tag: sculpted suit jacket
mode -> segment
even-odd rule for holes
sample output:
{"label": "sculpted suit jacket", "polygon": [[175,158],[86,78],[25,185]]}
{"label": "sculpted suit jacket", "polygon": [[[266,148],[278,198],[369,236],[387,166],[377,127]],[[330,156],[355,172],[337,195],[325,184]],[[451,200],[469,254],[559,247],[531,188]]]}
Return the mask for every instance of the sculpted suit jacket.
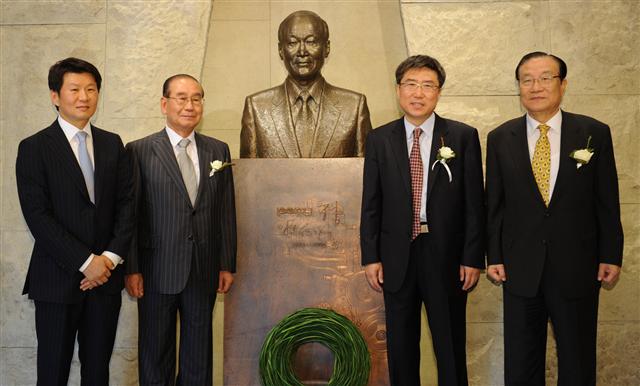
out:
{"label": "sculpted suit jacket", "polygon": [[[28,272],[23,292],[29,294],[29,298],[40,301],[71,304],[80,302],[86,294],[78,288],[84,276],[79,270],[91,253],[100,254],[107,250],[116,253],[126,261],[133,230],[133,194],[130,161],[119,136],[92,126],[95,170],[94,176],[95,204],[91,202],[80,166],[57,120],[51,126],[23,140],[19,145],[16,167],[18,193],[24,217],[35,240]],[[122,290],[124,283],[124,268],[120,265],[113,271],[107,283],[92,290],[115,294]]]}
{"label": "sculpted suit jacket", "polygon": [[[246,97],[242,120],[240,158],[297,158],[301,157],[296,137],[292,115],[284,84]],[[363,156],[365,139],[371,128],[370,118],[365,95],[332,86],[325,81],[322,97],[320,101],[320,111],[311,152],[311,158],[354,157]]]}
{"label": "sculpted suit jacket", "polygon": [[[480,268],[484,268],[484,229],[485,215],[483,195],[483,183],[480,147],[477,131],[471,127],[459,122],[442,118],[436,115],[429,165],[422,165],[429,168],[427,185],[426,212],[428,224],[434,247],[433,253],[427,257],[434,269],[441,273],[442,283],[450,291],[459,290],[460,285],[458,273],[460,264]],[[364,182],[360,230],[361,236],[362,264],[382,262],[384,271],[384,291],[396,292],[404,281],[409,259],[413,216],[411,179],[406,135],[403,118],[372,131],[367,139],[364,172]],[[452,183],[443,165],[438,164],[431,170],[442,139],[457,155],[447,163],[452,173]]]}
{"label": "sculpted suit jacket", "polygon": [[[567,297],[579,297],[592,292],[598,286],[597,273],[599,263],[622,264],[623,234],[620,219],[618,184],[610,131],[608,126],[592,118],[562,111],[562,119],[559,169],[549,207],[545,207],[532,171],[526,132],[526,116],[509,121],[492,131],[488,136],[487,149],[488,254],[488,264],[504,264],[507,277],[504,288],[517,295],[530,297],[536,294],[544,270],[555,283],[559,283],[563,295]],[[574,150],[586,148],[589,136],[594,153],[589,163],[577,169],[575,160],[569,157]]]}
{"label": "sculpted suit jacket", "polygon": [[215,292],[218,285],[218,271],[223,270],[235,272],[236,264],[236,224],[233,180],[231,166],[209,176],[211,170],[210,163],[216,160],[231,162],[230,153],[227,144],[213,138],[195,133],[200,171],[200,180],[195,205],[191,204],[175,155],[165,129],[157,133],[128,144],[126,149],[131,153],[134,164],[134,175],[136,198],[137,231],[134,235],[131,252],[127,262],[127,274],[142,273],[145,289],[164,294],[177,294],[183,290],[191,272],[195,270],[198,279],[207,290]]}

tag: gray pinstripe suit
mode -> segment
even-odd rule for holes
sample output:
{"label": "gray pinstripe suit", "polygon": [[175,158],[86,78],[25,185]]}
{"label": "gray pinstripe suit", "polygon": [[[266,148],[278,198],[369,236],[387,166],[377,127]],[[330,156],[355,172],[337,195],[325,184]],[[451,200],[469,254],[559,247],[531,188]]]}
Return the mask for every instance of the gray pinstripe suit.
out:
{"label": "gray pinstripe suit", "polygon": [[220,270],[235,272],[236,248],[236,227],[233,176],[230,167],[209,176],[209,162],[216,160],[230,162],[230,153],[226,144],[213,138],[196,133],[195,138],[201,174],[197,197],[194,206],[190,201],[169,138],[164,130],[128,144],[127,148],[133,159],[137,202],[136,209],[137,232],[134,236],[132,250],[127,261],[127,274],[141,273],[144,279],[145,294],[139,301],[139,348],[140,384],[174,385],[175,363],[175,328],[176,312],[180,311],[181,329],[180,365],[178,383],[188,385],[211,385],[211,320]]}

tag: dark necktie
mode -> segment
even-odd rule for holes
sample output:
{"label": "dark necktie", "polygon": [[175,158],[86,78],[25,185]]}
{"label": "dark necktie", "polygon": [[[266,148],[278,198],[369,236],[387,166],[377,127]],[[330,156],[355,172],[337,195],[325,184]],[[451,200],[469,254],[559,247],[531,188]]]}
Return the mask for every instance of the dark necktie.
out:
{"label": "dark necktie", "polygon": [[305,90],[300,93],[300,95],[297,99],[301,101],[301,106],[298,112],[295,124],[295,130],[301,155],[301,157],[306,158],[310,157],[311,149],[313,141],[314,131],[315,126],[313,119],[313,113],[309,105],[311,98],[310,94]]}
{"label": "dark necktie", "polygon": [[422,132],[421,128],[418,127],[414,129],[413,138],[413,142],[410,155],[410,167],[412,187],[413,220],[412,229],[412,240],[415,239],[420,232],[420,217],[421,201],[423,182],[424,177],[423,166],[420,150],[419,138]]}

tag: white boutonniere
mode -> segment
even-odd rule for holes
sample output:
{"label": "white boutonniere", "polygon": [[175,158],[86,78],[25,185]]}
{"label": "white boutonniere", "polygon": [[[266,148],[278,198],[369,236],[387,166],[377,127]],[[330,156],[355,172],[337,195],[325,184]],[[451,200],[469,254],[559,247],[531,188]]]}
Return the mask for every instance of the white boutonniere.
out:
{"label": "white boutonniere", "polygon": [[448,174],[450,184],[452,181],[452,174],[447,162],[451,159],[455,158],[456,154],[450,147],[445,146],[444,139],[441,135],[441,146],[438,150],[436,157],[436,161],[433,164],[431,170],[433,171],[436,165],[439,163],[444,167]]}
{"label": "white boutonniere", "polygon": [[233,163],[220,161],[221,160],[217,160],[210,162],[210,166],[211,170],[209,176],[210,177],[212,177],[216,172],[221,171],[226,168],[234,165]]}
{"label": "white boutonniere", "polygon": [[570,157],[576,161],[576,168],[578,169],[582,166],[588,164],[590,160],[594,153],[594,149],[590,147],[590,143],[593,136],[589,136],[587,142],[587,146],[582,149],[577,149],[570,153]]}

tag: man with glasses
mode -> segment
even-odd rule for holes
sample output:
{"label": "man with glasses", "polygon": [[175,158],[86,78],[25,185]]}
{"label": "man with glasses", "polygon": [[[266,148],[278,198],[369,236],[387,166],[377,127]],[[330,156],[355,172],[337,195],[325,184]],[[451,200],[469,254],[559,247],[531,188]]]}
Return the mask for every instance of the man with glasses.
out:
{"label": "man with glasses", "polygon": [[[133,158],[136,195],[136,218],[137,228],[127,266],[126,287],[129,294],[138,299],[139,323],[139,371],[140,385],[212,385],[212,313],[217,293],[226,293],[232,285],[236,259],[236,228],[233,179],[228,145],[223,142],[194,132],[203,114],[204,91],[198,81],[189,75],[179,74],[165,80],[160,106],[166,118],[166,126],[161,131],[126,145]],[[175,379],[176,343],[176,317],[178,313],[180,318],[179,370]]]}
{"label": "man with glasses", "polygon": [[439,385],[467,386],[465,316],[467,293],[475,286],[484,263],[484,234],[485,218],[481,156],[478,134],[474,128],[459,122],[443,118],[434,113],[445,79],[445,71],[436,59],[423,55],[408,57],[396,70],[397,96],[405,116],[370,132],[366,141],[360,230],[362,258],[367,281],[374,290],[383,292],[386,316],[388,359],[391,384],[397,386],[420,386],[420,328],[422,303],[426,308],[437,364]]}
{"label": "man with glasses", "polygon": [[503,284],[505,364],[505,385],[544,385],[547,324],[550,318],[556,340],[558,360],[558,385],[596,385],[596,341],[598,298],[601,283],[612,284],[618,277],[622,260],[623,238],[620,216],[617,175],[609,126],[591,118],[562,111],[560,106],[567,84],[567,65],[557,56],[541,52],[533,52],[524,56],[517,65],[515,75],[519,85],[520,100],[527,113],[523,116],[504,123],[489,134],[487,142],[487,170],[486,189],[488,209],[488,276],[494,283]]}

